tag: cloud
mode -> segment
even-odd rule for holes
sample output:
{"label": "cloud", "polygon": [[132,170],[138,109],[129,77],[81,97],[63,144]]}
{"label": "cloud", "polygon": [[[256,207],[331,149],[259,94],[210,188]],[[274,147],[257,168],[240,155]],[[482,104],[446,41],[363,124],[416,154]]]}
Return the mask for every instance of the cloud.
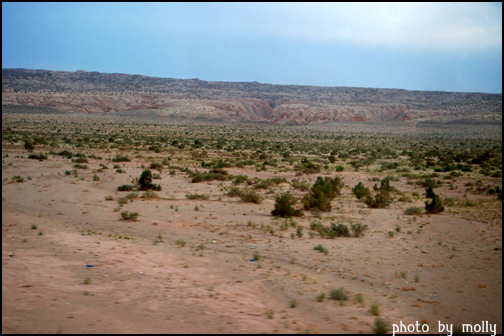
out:
{"label": "cloud", "polygon": [[423,50],[482,50],[502,47],[502,5],[485,3],[324,3],[297,3],[293,4],[275,4],[276,11],[285,13],[276,25],[268,26],[269,33],[278,34],[284,37],[296,37],[320,42],[354,44],[365,46],[385,46]]}
{"label": "cloud", "polygon": [[[418,50],[441,51],[459,51],[463,50],[478,51],[502,49],[502,5],[493,3],[439,3],[261,3],[233,3],[192,6],[188,4],[182,11],[185,15],[173,21],[179,29],[189,29],[196,33],[196,29],[209,34],[223,34],[262,37],[275,37],[292,40],[302,40],[317,43],[343,44],[370,47],[380,46]],[[187,15],[192,16],[193,20],[187,21]],[[179,21],[184,17],[184,22]]]}

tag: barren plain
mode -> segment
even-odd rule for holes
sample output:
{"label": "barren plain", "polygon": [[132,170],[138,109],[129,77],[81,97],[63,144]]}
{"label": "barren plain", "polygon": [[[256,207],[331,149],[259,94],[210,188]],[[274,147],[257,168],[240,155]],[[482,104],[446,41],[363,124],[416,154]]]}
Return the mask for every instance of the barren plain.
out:
{"label": "barren plain", "polygon": [[[391,324],[427,323],[430,333],[436,333],[439,322],[457,327],[489,321],[502,333],[502,132],[501,126],[446,124],[433,125],[344,123],[291,127],[258,126],[254,127],[124,119],[89,115],[2,113],[2,333],[354,333],[391,332]],[[305,196],[313,192],[317,177],[339,179],[344,184],[326,208],[305,207]],[[287,192],[299,201],[293,206],[304,216],[284,217],[271,215],[279,196]],[[360,181],[376,198],[386,186],[390,199],[383,207],[374,207],[364,198],[358,199],[352,191]],[[426,190],[431,185],[445,210],[438,213],[426,214]],[[139,179],[147,169],[152,173],[152,188],[143,191]],[[368,228],[360,235],[346,230],[359,224]]]}

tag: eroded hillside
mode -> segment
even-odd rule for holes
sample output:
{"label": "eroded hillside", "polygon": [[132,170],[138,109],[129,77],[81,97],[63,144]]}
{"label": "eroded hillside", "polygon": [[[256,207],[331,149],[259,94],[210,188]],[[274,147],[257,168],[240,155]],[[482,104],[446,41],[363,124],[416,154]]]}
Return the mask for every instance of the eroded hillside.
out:
{"label": "eroded hillside", "polygon": [[363,121],[368,122],[387,121],[432,120],[438,122],[458,120],[473,122],[502,123],[502,94],[462,93],[431,91],[413,91],[394,89],[301,86],[297,85],[276,85],[253,82],[212,82],[195,79],[173,79],[121,74],[110,74],[95,72],[62,72],[42,70],[12,69],[2,69],[2,106],[4,111],[13,112],[22,107],[24,112],[29,107],[48,107],[57,111],[75,113],[110,113],[124,111],[148,111],[160,116],[172,116],[193,119],[215,119],[230,122],[259,122],[286,125],[318,124],[333,121]]}

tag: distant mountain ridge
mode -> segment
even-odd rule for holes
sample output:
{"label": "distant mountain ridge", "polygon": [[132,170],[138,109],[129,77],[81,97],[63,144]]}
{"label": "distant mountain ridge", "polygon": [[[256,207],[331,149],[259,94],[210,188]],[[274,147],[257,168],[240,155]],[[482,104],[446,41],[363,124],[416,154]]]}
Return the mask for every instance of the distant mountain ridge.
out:
{"label": "distant mountain ridge", "polygon": [[264,84],[256,82],[214,82],[195,79],[179,79],[80,71],[72,72],[20,69],[2,69],[2,111],[13,111],[15,106],[34,106],[49,107],[63,112],[78,113],[111,113],[123,111],[148,111],[163,117],[167,116],[194,119],[215,119],[230,122],[266,122],[281,125],[292,125],[315,124],[331,121],[362,121],[371,122],[401,120],[438,120],[471,119],[489,122],[502,122],[502,94],[445,92],[439,91],[413,91],[398,89],[388,89]]}

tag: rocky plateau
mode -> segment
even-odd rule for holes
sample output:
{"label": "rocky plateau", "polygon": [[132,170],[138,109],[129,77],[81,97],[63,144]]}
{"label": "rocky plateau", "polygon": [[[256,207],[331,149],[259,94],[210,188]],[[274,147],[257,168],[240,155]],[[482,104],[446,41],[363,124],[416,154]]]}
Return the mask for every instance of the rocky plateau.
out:
{"label": "rocky plateau", "polygon": [[414,91],[398,89],[359,88],[347,87],[327,87],[265,84],[256,82],[214,82],[195,79],[177,79],[80,71],[72,72],[20,69],[2,69],[2,112],[73,113],[120,115],[125,112],[130,116],[147,114],[159,118],[176,118],[241,123],[263,123],[281,125],[298,125],[317,124],[334,121],[350,121],[373,122],[389,121],[426,122],[502,123],[502,94],[425,91]]}

